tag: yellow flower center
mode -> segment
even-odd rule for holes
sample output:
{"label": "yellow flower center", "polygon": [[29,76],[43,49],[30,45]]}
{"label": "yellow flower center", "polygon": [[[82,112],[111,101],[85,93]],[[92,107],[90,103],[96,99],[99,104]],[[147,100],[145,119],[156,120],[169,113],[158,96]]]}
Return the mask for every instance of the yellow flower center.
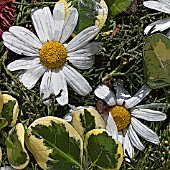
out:
{"label": "yellow flower center", "polygon": [[123,106],[115,105],[117,106],[114,106],[110,108],[110,111],[117,126],[118,130],[121,130],[125,128],[130,124],[131,120],[131,116],[129,111]]}
{"label": "yellow flower center", "polygon": [[48,43],[43,44],[42,49],[41,47],[39,55],[41,63],[44,65],[48,68],[49,68],[53,69],[58,68],[64,65],[66,61],[67,56],[67,52],[66,49],[63,44],[60,43],[56,41],[51,40],[51,41],[46,42]]}

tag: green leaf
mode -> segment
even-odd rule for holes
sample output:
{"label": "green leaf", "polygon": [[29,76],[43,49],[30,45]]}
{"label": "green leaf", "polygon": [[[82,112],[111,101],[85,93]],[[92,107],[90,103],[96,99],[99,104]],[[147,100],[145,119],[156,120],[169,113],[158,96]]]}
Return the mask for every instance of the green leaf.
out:
{"label": "green leaf", "polygon": [[163,35],[159,33],[156,33],[156,34],[149,36],[144,44],[143,51],[143,56],[144,74],[145,80],[152,89],[163,88],[161,87],[169,86],[170,84],[170,39]]}
{"label": "green leaf", "polygon": [[105,0],[106,3],[108,7],[109,12],[109,16],[110,14],[113,18],[114,17],[123,12],[126,11],[131,4],[132,1],[130,0]]}
{"label": "green leaf", "polygon": [[71,124],[73,125],[73,126],[77,131],[84,140],[84,135],[89,131],[93,129],[104,129],[105,127],[105,123],[104,121],[98,112],[93,108],[89,108],[91,107],[85,109],[81,109],[74,112]]}
{"label": "green leaf", "polygon": [[42,118],[38,119],[32,123],[28,129],[29,133],[29,135],[26,140],[26,144],[28,148],[35,158],[39,166],[43,169],[52,169],[67,170],[65,169],[74,170],[82,170],[83,145],[83,143],[82,139],[75,129],[67,122],[64,120],[56,117],[50,116],[49,116]]}
{"label": "green leaf", "polygon": [[112,137],[106,130],[102,129],[93,129],[86,134],[85,143],[85,147],[89,157],[90,157],[92,167],[98,167],[99,169],[112,170],[116,170],[120,169],[120,167],[123,161],[123,149],[121,145],[118,141],[115,141]]}
{"label": "green leaf", "polygon": [[104,25],[105,22],[107,18],[108,12],[107,6],[104,0],[94,0],[96,1],[88,0],[60,0],[61,2],[66,1],[67,4],[70,3],[76,8],[77,8],[79,15],[78,22],[75,30],[75,34],[79,33],[79,32],[88,27],[91,26],[95,25],[99,27],[100,30]]}
{"label": "green leaf", "polygon": [[6,142],[7,154],[10,165],[15,169],[23,169],[28,165],[29,161],[29,156],[24,146],[24,141],[25,131],[23,125],[20,123],[17,124],[17,125],[12,128],[9,132],[8,139],[7,137]]}
{"label": "green leaf", "polygon": [[12,127],[16,124],[17,119],[19,110],[17,101],[16,100],[16,99],[11,96],[7,94],[3,94],[2,97],[3,95],[3,108],[1,114],[4,119],[5,117],[8,122],[8,125]]}
{"label": "green leaf", "polygon": [[0,130],[7,126],[8,125],[8,121],[4,118],[0,118]]}

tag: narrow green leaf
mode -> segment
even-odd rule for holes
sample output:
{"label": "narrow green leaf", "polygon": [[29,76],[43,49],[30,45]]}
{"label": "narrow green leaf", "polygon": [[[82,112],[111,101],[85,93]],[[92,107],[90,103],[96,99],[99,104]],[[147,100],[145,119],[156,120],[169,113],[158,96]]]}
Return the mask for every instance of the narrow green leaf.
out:
{"label": "narrow green leaf", "polygon": [[156,34],[149,36],[144,44],[143,49],[143,58],[144,72],[144,76],[146,81],[151,88],[155,89],[164,87],[170,85],[170,39],[163,35],[159,33],[156,33]]}
{"label": "narrow green leaf", "polygon": [[56,169],[63,170],[67,169],[74,170],[78,170],[78,169],[82,170],[82,164],[81,166],[82,161],[83,151],[83,144],[82,140],[80,136],[77,132],[69,123],[62,119],[56,117],[50,116],[49,116],[42,118],[38,119],[32,123],[28,129],[29,131],[29,135],[27,138],[26,143],[29,150],[31,151],[40,167],[43,169]]}
{"label": "narrow green leaf", "polygon": [[8,125],[8,121],[4,118],[0,118],[0,130],[7,126]]}
{"label": "narrow green leaf", "polygon": [[86,134],[85,143],[86,149],[91,161],[91,166],[93,167],[97,167],[100,169],[107,169],[118,170],[120,167],[123,161],[123,149],[120,143],[111,138],[113,137],[105,130],[103,129],[93,129]]}
{"label": "narrow green leaf", "polygon": [[7,154],[9,162],[13,168],[18,169],[22,169],[26,167],[29,162],[29,157],[27,151],[25,150],[24,143],[24,139],[25,133],[23,125],[20,123],[17,124],[17,125],[12,128],[9,132],[8,139],[7,137],[6,142]]}

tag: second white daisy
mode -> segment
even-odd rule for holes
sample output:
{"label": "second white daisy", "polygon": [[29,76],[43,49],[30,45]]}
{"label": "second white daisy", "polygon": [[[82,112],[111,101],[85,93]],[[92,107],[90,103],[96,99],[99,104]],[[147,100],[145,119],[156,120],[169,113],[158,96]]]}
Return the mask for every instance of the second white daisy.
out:
{"label": "second white daisy", "polygon": [[138,118],[141,119],[148,121],[162,121],[166,119],[166,114],[159,111],[157,111],[149,109],[150,108],[155,108],[165,106],[165,104],[154,103],[150,104],[142,105],[135,106],[140,102],[150,93],[151,89],[144,85],[132,98],[129,93],[125,90],[123,86],[123,82],[120,80],[114,83],[114,88],[116,92],[116,97],[114,94],[111,89],[104,85],[99,85],[95,91],[95,95],[99,98],[105,101],[110,107],[109,115],[108,116],[106,120],[106,129],[112,134],[113,138],[117,140],[123,145],[124,151],[125,156],[129,156],[125,158],[128,162],[134,155],[134,147],[135,147],[140,150],[144,150],[145,147],[143,145],[138,137],[138,135],[150,142],[157,144],[159,143],[159,139],[155,132],[154,132],[139,121]]}
{"label": "second white daisy", "polygon": [[[152,9],[162,12],[170,14],[170,0],[150,0],[148,1],[144,1],[143,4],[144,6],[149,8]],[[153,27],[153,30],[151,32],[153,33],[157,31],[163,31],[169,28],[170,28],[170,17],[167,17],[167,18],[156,21],[150,24],[145,28],[144,33],[147,34]],[[170,37],[170,32],[166,35],[169,37]]]}
{"label": "second white daisy", "polygon": [[49,7],[45,7],[41,9],[37,9],[33,10],[31,16],[35,30],[36,30],[38,37],[31,32],[27,29],[19,26],[12,26],[9,30],[9,32],[4,32],[3,37],[4,45],[11,50],[18,54],[22,55],[29,56],[29,57],[19,59],[9,64],[7,67],[10,71],[21,70],[26,70],[19,78],[22,83],[29,89],[33,88],[42,75],[43,76],[40,87],[40,93],[43,94],[43,99],[48,97],[52,93],[59,95],[56,99],[60,105],[64,105],[68,103],[68,95],[67,82],[74,91],[83,96],[87,95],[91,91],[91,87],[85,78],[71,66],[69,66],[68,61],[78,68],[81,69],[87,69],[91,67],[94,63],[94,54],[99,50],[99,44],[96,42],[89,43],[98,33],[98,28],[94,26],[89,27],[82,31],[73,38],[69,43],[65,43],[73,32],[77,24],[78,18],[78,12],[76,8],[71,8],[68,14],[65,19],[65,10],[64,3],[57,3],[54,8],[52,16]]}

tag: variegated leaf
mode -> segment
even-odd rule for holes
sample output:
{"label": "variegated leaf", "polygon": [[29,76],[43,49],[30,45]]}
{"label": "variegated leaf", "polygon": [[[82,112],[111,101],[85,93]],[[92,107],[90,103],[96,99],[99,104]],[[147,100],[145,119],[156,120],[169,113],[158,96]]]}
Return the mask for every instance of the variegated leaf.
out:
{"label": "variegated leaf", "polygon": [[2,97],[3,95],[3,108],[1,114],[4,119],[5,117],[8,122],[8,125],[11,127],[13,127],[16,123],[18,115],[19,109],[18,103],[16,99],[11,96],[7,94],[3,94]]}
{"label": "variegated leaf", "polygon": [[23,125],[20,123],[17,124],[17,125],[12,128],[9,132],[9,134],[6,140],[6,142],[7,154],[10,165],[15,169],[24,169],[28,164],[30,159],[28,154],[24,146],[24,142],[25,132]]}
{"label": "variegated leaf", "polygon": [[90,108],[85,108],[78,110],[74,112],[71,124],[73,125],[73,126],[77,131],[84,140],[84,135],[89,131],[93,129],[104,129],[105,127],[105,123],[104,121],[98,112],[93,108],[92,108],[88,107]]}
{"label": "variegated leaf", "polygon": [[69,123],[62,119],[56,117],[50,116],[49,116],[38,119],[31,124],[28,129],[29,133],[29,135],[26,140],[26,143],[27,147],[33,155],[37,162],[40,167],[45,170],[48,169],[53,169],[64,170],[68,169],[71,170],[75,170],[79,169],[82,170],[83,145],[83,143],[82,139],[78,133]]}
{"label": "variegated leaf", "polygon": [[94,167],[98,167],[99,169],[106,170],[119,170],[121,165],[123,161],[123,149],[121,144],[117,141],[113,139],[110,133],[103,129],[93,129],[86,134],[85,139],[85,149],[87,152],[91,162],[91,165]]}

